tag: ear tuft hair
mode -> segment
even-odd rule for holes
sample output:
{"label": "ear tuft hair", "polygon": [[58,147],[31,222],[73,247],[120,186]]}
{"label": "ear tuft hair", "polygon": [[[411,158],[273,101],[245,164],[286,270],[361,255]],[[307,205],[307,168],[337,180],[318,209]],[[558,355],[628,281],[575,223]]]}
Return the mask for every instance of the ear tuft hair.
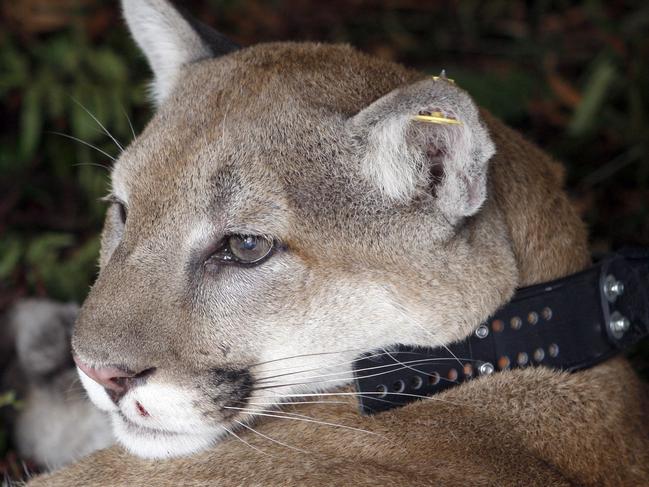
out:
{"label": "ear tuft hair", "polygon": [[[484,125],[480,119],[477,107],[466,93],[447,80],[439,78],[423,80],[396,90],[384,96],[359,113],[348,122],[352,135],[360,146],[362,173],[386,198],[401,202],[407,201],[424,191],[433,193],[438,207],[451,221],[471,215],[478,211],[486,197],[487,163],[496,150]],[[430,123],[430,118],[439,118],[443,123]]]}

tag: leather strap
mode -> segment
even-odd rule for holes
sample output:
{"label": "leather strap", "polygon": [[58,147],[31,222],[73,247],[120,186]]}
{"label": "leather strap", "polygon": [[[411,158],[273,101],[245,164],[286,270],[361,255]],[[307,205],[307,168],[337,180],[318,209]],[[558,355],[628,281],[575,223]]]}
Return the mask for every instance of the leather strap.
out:
{"label": "leather strap", "polygon": [[427,348],[400,345],[362,355],[353,365],[362,414],[371,414],[400,406],[424,396],[431,395],[481,375],[486,375],[506,369],[541,365],[569,371],[575,371],[591,367],[632,346],[649,334],[649,249],[626,249],[608,256],[587,270],[550,282],[519,289],[511,300],[464,340],[445,347]]}

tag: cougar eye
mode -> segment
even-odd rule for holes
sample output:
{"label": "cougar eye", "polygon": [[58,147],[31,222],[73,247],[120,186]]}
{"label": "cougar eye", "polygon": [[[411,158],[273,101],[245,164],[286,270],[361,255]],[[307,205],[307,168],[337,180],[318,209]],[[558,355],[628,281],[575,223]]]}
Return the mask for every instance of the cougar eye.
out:
{"label": "cougar eye", "polygon": [[114,204],[116,205],[118,214],[121,222],[123,224],[125,224],[127,217],[127,210],[125,204],[117,200]]}
{"label": "cougar eye", "polygon": [[210,258],[210,262],[225,263],[233,263],[247,265],[252,265],[261,263],[271,254],[274,248],[274,244],[273,240],[263,236],[247,235],[232,235],[225,238],[223,246],[214,254]]}
{"label": "cougar eye", "polygon": [[236,260],[242,263],[247,263],[249,264],[258,262],[266,257],[271,251],[273,246],[271,241],[265,237],[233,235],[228,238],[228,243],[229,249]]}
{"label": "cougar eye", "polygon": [[102,199],[107,202],[111,205],[110,211],[114,211],[117,217],[124,226],[127,219],[128,213],[126,205],[122,200],[113,194],[110,194]]}

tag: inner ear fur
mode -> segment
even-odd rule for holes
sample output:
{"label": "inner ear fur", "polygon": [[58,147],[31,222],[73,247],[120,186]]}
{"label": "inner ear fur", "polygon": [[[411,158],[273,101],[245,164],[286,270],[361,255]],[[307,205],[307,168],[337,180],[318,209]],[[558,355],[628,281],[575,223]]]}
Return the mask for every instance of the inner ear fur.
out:
{"label": "inner ear fur", "polygon": [[[446,79],[440,78],[429,78],[397,89],[379,99],[350,119],[347,124],[360,154],[362,175],[386,197],[397,202],[405,202],[424,191],[434,194],[437,207],[452,221],[475,214],[486,199],[487,172],[488,161],[495,152],[495,147],[482,120],[477,107],[468,94]],[[439,112],[446,118],[457,120],[460,124],[441,124],[417,120],[416,116],[429,114]]]}

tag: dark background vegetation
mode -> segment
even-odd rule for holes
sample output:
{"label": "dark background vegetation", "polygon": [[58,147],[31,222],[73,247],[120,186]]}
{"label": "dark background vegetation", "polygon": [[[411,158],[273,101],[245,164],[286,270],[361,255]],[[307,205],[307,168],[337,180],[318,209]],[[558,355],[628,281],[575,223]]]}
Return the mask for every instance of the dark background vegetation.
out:
{"label": "dark background vegetation", "polygon": [[[569,189],[578,208],[589,225],[593,249],[602,251],[627,243],[649,244],[649,7],[647,1],[548,1],[496,0],[485,1],[365,0],[209,0],[183,2],[190,11],[243,45],[272,40],[312,40],[350,43],[362,50],[384,58],[396,60],[436,75],[442,68],[481,103],[566,164]],[[140,130],[151,115],[146,93],[148,68],[125,30],[116,1],[94,0],[0,0],[0,313],[21,296],[47,296],[62,300],[82,301],[95,275],[98,241],[111,160],[120,150],[93,119],[90,112],[124,145]],[[0,468],[6,472],[16,470],[19,464],[9,451],[5,431],[0,427]],[[649,351],[635,354],[640,367],[646,367]],[[13,400],[0,392],[0,406]]]}

